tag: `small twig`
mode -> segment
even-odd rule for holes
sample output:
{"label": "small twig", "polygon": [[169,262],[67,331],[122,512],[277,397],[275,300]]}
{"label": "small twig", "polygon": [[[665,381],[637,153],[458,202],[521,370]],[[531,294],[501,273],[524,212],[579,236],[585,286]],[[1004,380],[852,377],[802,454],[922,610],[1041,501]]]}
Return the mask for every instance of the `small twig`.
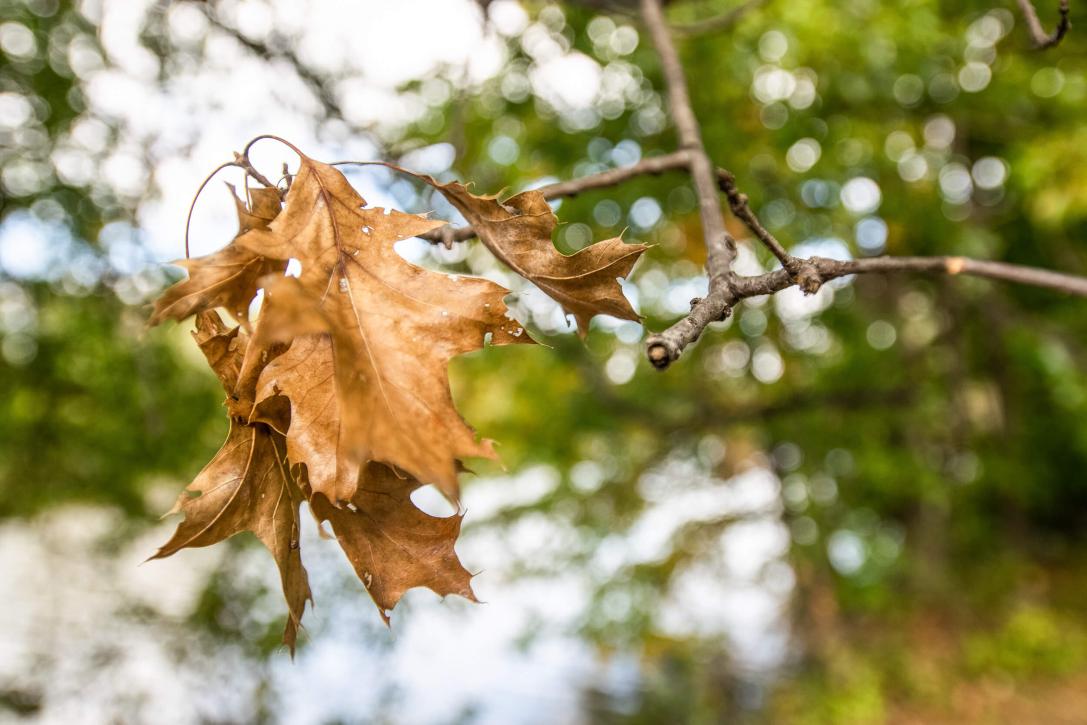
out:
{"label": "small twig", "polygon": [[[670,154],[645,158],[634,164],[563,182],[559,182],[543,186],[538,189],[548,200],[575,196],[586,191],[616,186],[639,176],[660,174],[668,171],[686,169],[689,163],[689,154],[685,151],[679,151]],[[464,241],[474,237],[475,233],[471,226],[456,228],[446,226],[425,234],[421,238],[450,247],[452,243]]]}
{"label": "small twig", "polygon": [[933,257],[880,257],[846,261],[842,262],[815,258],[811,260],[823,281],[856,273],[915,271],[975,276],[1050,289],[1072,295],[1087,297],[1087,278],[1079,276],[1021,265],[956,256],[937,256]]}
{"label": "small twig", "polygon": [[564,197],[572,197],[589,190],[615,186],[636,177],[646,175],[656,175],[669,171],[687,169],[689,162],[689,153],[685,151],[678,151],[666,155],[647,157],[634,164],[613,169],[568,181],[554,183],[538,188],[548,200]]}
{"label": "small twig", "polygon": [[[843,261],[817,257],[798,260],[805,274],[818,286],[830,280],[853,274],[900,272],[922,272],[953,275],[969,275],[1045,288],[1087,298],[1087,278],[1020,265],[954,256],[929,257],[881,257]],[[728,294],[711,295],[696,301],[690,314],[667,330],[650,339],[648,351],[649,360],[659,369],[665,368],[679,356],[685,347],[695,341],[708,324],[716,319],[715,315],[749,297],[775,294],[798,283],[784,268],[758,276],[736,278]]]}
{"label": "small twig", "polygon": [[801,264],[795,257],[791,256],[772,234],[764,227],[749,206],[749,200],[746,194],[740,192],[736,185],[734,176],[725,169],[717,169],[718,184],[728,198],[731,210],[774,255],[786,270],[795,277],[801,272]]}
{"label": "small twig", "polygon": [[711,288],[727,281],[731,274],[731,264],[735,256],[735,240],[728,234],[718,198],[717,186],[714,177],[714,167],[705,150],[699,125],[691,104],[683,68],[665,21],[660,0],[641,0],[642,16],[659,56],[671,112],[681,147],[690,153],[689,170],[699,203],[700,214],[708,257],[706,265],[711,281]]}
{"label": "small twig", "polygon": [[234,165],[245,170],[245,172],[263,186],[276,189],[282,199],[285,195],[285,191],[280,189],[265,176],[255,168],[248,157],[248,148],[245,153],[234,152]]}
{"label": "small twig", "polygon": [[440,244],[446,248],[451,249],[454,243],[466,241],[476,236],[474,229],[470,226],[455,228],[447,225],[420,235],[420,238],[435,244]]}
{"label": "small twig", "polygon": [[723,320],[730,314],[732,305],[738,300],[725,288],[711,291],[705,298],[694,300],[689,314],[667,329],[648,338],[646,343],[648,360],[658,369],[664,369],[677,359],[683,350],[697,339],[710,323]]}
{"label": "small twig", "polygon": [[760,7],[768,2],[768,0],[748,0],[740,5],[720,15],[687,24],[674,24],[669,27],[675,34],[686,37],[690,37],[726,31],[730,29],[740,21],[747,13]]}
{"label": "small twig", "polygon": [[1060,16],[1056,28],[1052,34],[1047,33],[1043,27],[1036,10],[1031,0],[1017,0],[1022,13],[1026,21],[1027,27],[1035,47],[1040,50],[1050,48],[1059,44],[1071,26],[1069,0],[1060,0],[1059,10]]}
{"label": "small twig", "polygon": [[[852,274],[898,272],[923,272],[943,274],[976,276],[1051,289],[1073,295],[1087,297],[1087,277],[1073,275],[1021,265],[955,256],[905,257],[886,256],[851,260],[839,260],[817,257],[798,260],[816,276],[820,283]],[[739,278],[735,293],[738,299],[775,293],[796,284],[784,270],[779,269],[759,276]]]}

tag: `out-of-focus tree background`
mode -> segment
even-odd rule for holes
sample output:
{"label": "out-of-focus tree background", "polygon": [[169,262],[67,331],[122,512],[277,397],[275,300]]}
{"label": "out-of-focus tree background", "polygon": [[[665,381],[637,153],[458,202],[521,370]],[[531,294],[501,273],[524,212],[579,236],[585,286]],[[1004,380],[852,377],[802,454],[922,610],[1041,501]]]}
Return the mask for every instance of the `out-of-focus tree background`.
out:
{"label": "out-of-focus tree background", "polygon": [[[488,276],[513,287],[516,313],[549,348],[486,350],[453,365],[454,393],[467,419],[500,444],[505,468],[481,463],[464,482],[468,516],[460,556],[474,572],[483,607],[413,591],[385,630],[335,546],[309,532],[302,547],[317,599],[294,664],[277,644],[284,614],[272,560],[249,538],[139,566],[174,525],[156,518],[217,448],[227,429],[217,386],[181,325],[146,330],[147,302],[180,273],[163,263],[181,255],[187,203],[202,177],[258,132],[281,133],[319,159],[390,159],[439,177],[472,180],[479,191],[515,190],[622,165],[675,148],[655,57],[635,17],[571,4],[413,0],[397,2],[7,0],[0,8],[0,453],[0,718],[64,722],[1083,722],[1087,698],[1087,305],[1055,293],[972,280],[876,276],[840,281],[805,299],[795,290],[746,302],[663,375],[642,359],[642,325],[597,319],[584,345],[549,299],[515,279],[474,242],[447,251],[412,239],[401,252],[416,263]],[[1035,53],[1013,1],[770,0],[722,32],[678,39],[711,156],[734,172],[767,226],[796,250],[828,256],[966,254],[1087,274],[1087,45],[1077,27],[1059,48]],[[676,320],[707,287],[694,196],[679,174],[649,178],[557,203],[564,252],[613,235],[655,244],[624,287],[652,330]],[[370,202],[456,217],[439,198],[380,171],[350,172]],[[230,196],[215,182],[195,207],[193,253],[218,248],[233,235]],[[737,0],[689,0],[668,6],[672,22],[685,25],[732,10]],[[291,156],[265,141],[253,158],[272,177]],[[738,265],[749,274],[772,266],[762,250],[744,240]],[[1056,1],[1039,6],[1046,23],[1055,21]],[[436,494],[419,502],[439,512]]]}

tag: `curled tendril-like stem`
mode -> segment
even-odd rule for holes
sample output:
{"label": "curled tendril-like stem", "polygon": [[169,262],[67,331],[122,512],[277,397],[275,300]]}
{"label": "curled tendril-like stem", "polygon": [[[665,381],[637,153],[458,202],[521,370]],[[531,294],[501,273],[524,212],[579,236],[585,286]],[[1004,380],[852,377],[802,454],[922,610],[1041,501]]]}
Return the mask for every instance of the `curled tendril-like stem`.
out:
{"label": "curled tendril-like stem", "polygon": [[193,198],[188,211],[185,228],[184,242],[185,254],[186,259],[191,257],[190,251],[189,236],[191,221],[194,209],[198,199],[203,191],[213,178],[221,171],[226,168],[232,167],[245,168],[236,162],[224,162],[217,167],[203,180]]}
{"label": "curled tendril-like stem", "polygon": [[[215,168],[202,182],[198,188],[190,204],[186,220],[184,239],[185,259],[191,258],[191,253],[189,241],[191,222],[196,203],[203,191],[213,178],[223,169],[232,167],[242,169],[245,173],[247,179],[251,177],[266,187],[279,189],[278,183],[273,183],[254,166],[249,157],[250,150],[256,143],[262,140],[274,140],[286,146],[300,156],[305,156],[297,147],[281,137],[270,134],[262,134],[250,140],[240,153],[235,152],[233,161],[224,162]],[[286,192],[280,190],[281,196]],[[289,174],[284,176],[289,179]]]}
{"label": "curled tendril-like stem", "polygon": [[262,140],[272,140],[280,143],[292,150],[301,157],[305,157],[305,154],[297,147],[293,144],[278,136],[271,134],[262,134],[255,137],[248,142],[243,149],[240,155],[245,161],[249,161],[249,152],[255,144]]}

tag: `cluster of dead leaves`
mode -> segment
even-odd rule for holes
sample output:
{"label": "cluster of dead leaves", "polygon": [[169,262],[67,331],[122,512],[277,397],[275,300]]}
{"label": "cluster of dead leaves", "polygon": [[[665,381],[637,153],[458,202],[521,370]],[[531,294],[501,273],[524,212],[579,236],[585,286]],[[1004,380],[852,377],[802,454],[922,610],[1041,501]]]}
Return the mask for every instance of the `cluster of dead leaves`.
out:
{"label": "cluster of dead leaves", "polygon": [[[393,250],[396,242],[441,227],[445,222],[391,210],[369,207],[338,169],[303,156],[284,200],[276,188],[246,188],[246,202],[236,196],[239,233],[225,248],[209,256],[180,261],[189,277],[168,289],[156,303],[151,324],[197,316],[194,337],[226,391],[231,426],[223,447],[180,496],[173,510],[186,516],[155,557],[166,557],[183,548],[211,545],[242,531],[253,531],[276,558],[289,611],[284,640],[292,652],[305,605],[311,594],[300,554],[300,505],[307,501],[320,527],[326,521],[385,620],[406,590],[417,586],[474,599],[469,574],[454,551],[462,514],[440,519],[422,512],[410,499],[414,489],[432,483],[457,504],[458,474],[466,457],[495,457],[490,440],[480,440],[454,407],[446,368],[452,357],[485,346],[533,342],[502,302],[509,290],[487,280],[439,273],[410,264]],[[615,280],[628,274],[645,247],[611,238],[566,257],[553,247],[554,213],[540,192],[528,191],[506,200],[471,194],[464,185],[416,176],[442,193],[473,226],[480,240],[504,263],[557,300],[585,332],[593,314],[637,319]],[[256,320],[249,320],[249,307],[262,288],[265,296]],[[301,273],[287,276],[288,260],[299,260]],[[217,310],[223,309],[239,323],[228,327]]]}

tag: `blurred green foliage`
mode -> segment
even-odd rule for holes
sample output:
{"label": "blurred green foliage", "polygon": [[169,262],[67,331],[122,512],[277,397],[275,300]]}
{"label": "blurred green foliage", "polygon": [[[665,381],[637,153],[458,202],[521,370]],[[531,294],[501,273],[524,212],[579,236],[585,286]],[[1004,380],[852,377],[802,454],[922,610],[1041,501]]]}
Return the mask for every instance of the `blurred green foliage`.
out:
{"label": "blurred green foliage", "polygon": [[199,470],[201,457],[226,434],[219,405],[221,400],[199,369],[190,364],[178,364],[187,341],[184,335],[147,337],[142,312],[126,307],[109,293],[80,297],[58,295],[41,285],[26,286],[37,314],[33,363],[8,367],[0,381],[0,438],[3,442],[0,471],[0,516],[30,515],[67,500],[115,504],[136,515],[146,514],[145,493],[156,477],[173,479]]}

